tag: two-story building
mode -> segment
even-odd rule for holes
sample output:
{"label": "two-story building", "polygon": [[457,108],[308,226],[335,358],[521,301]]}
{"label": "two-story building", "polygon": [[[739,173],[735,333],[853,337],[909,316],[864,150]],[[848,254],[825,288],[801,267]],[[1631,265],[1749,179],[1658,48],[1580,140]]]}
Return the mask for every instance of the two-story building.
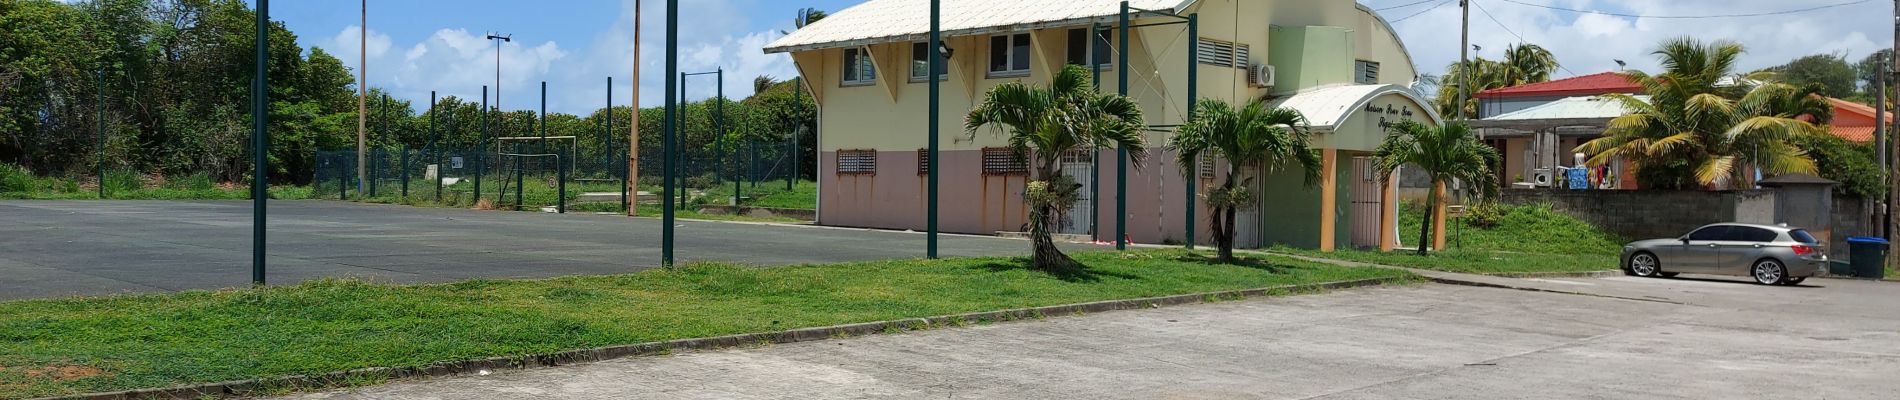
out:
{"label": "two-story building", "polygon": [[[790,53],[819,107],[819,223],[824,225],[923,230],[925,223],[925,172],[940,166],[940,225],[947,232],[987,234],[1023,230],[1029,215],[1021,200],[1028,169],[1006,149],[1005,139],[987,129],[966,135],[962,118],[994,86],[1011,80],[1043,85],[1064,65],[1097,65],[1102,92],[1119,92],[1117,73],[1130,75],[1125,92],[1140,103],[1151,129],[1147,165],[1127,172],[1127,238],[1140,243],[1181,242],[1187,235],[1186,207],[1198,207],[1197,239],[1208,240],[1206,207],[1186,197],[1187,183],[1208,185],[1232,171],[1207,163],[1189,180],[1164,146],[1172,128],[1186,122],[1188,69],[1198,69],[1198,96],[1240,104],[1260,98],[1305,113],[1324,158],[1323,183],[1307,188],[1294,170],[1264,175],[1258,165],[1242,168],[1261,199],[1239,224],[1241,246],[1287,245],[1314,248],[1394,246],[1394,188],[1378,180],[1366,157],[1385,138],[1385,125],[1405,119],[1437,124],[1436,112],[1409,88],[1418,75],[1404,45],[1380,15],[1350,0],[1131,0],[1129,6],[1151,12],[1134,14],[1125,47],[1116,28],[1122,7],[1118,0],[943,0],[944,51],[928,50],[929,2],[918,0],[871,0],[830,15],[768,45],[766,53]],[[1088,188],[1060,230],[1113,241],[1117,175],[1112,148],[1066,156],[1064,170]],[[926,165],[928,64],[933,55],[948,57],[942,80],[941,166]],[[1186,25],[1158,25],[1199,13],[1199,37],[1188,37]],[[1199,46],[1199,59],[1188,60],[1189,46]],[[1124,48],[1130,65],[1116,65]]]}

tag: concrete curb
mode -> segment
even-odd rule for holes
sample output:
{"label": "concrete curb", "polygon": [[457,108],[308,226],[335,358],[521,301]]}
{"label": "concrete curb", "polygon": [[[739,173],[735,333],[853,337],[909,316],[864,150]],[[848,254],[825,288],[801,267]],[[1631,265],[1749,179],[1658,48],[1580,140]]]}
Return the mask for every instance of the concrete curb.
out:
{"label": "concrete curb", "polygon": [[675,350],[710,350],[760,344],[783,344],[978,323],[1013,321],[1057,316],[1202,303],[1212,301],[1376,286],[1406,281],[1405,277],[1395,277],[1267,287],[1251,289],[1084,303],[871,322],[768,332],[675,340],[567,351],[545,354],[445,362],[416,367],[377,367],[315,375],[303,375],[158,388],[51,397],[41,399],[105,400],[140,399],[192,399],[246,396],[265,390],[288,388],[314,389],[340,387],[355,381],[451,376],[488,370],[547,367],[641,356],[663,355]]}
{"label": "concrete curb", "polygon": [[1513,272],[1491,273],[1478,273],[1477,275],[1512,278],[1597,278],[1619,276],[1625,275],[1620,271],[1614,270],[1607,271],[1565,272]]}

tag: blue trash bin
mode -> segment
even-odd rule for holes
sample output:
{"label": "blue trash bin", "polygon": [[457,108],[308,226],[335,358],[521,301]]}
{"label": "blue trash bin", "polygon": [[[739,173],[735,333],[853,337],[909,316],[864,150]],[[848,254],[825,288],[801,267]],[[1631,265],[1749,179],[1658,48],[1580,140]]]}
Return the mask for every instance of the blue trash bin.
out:
{"label": "blue trash bin", "polygon": [[1884,279],[1886,259],[1889,251],[1890,244],[1888,240],[1877,237],[1851,237],[1847,239],[1850,247],[1850,262],[1853,267],[1855,277],[1871,279]]}

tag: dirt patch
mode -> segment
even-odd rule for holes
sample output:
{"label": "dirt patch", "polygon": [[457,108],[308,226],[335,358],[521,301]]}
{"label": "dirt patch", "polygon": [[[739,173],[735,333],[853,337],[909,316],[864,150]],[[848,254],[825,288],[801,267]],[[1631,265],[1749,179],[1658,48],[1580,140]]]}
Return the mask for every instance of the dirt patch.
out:
{"label": "dirt patch", "polygon": [[102,376],[106,374],[104,370],[95,367],[75,365],[55,365],[43,367],[19,369],[20,373],[31,380],[43,380],[59,382],[64,381],[71,381],[88,378]]}

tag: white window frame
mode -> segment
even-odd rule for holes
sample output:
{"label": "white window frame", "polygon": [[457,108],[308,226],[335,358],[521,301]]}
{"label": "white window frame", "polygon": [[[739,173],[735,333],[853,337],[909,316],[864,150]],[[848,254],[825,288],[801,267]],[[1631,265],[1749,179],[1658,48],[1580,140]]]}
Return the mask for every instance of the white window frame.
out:
{"label": "white window frame", "polygon": [[[995,37],[1004,37],[1006,46],[1004,53],[1006,58],[1003,64],[1006,68],[1012,68],[1016,64],[1014,48],[1020,45],[1028,48],[1029,52],[1025,57],[1033,57],[1034,50],[1033,37],[1029,32],[1016,32],[994,35],[989,39],[991,47],[987,55],[990,58],[986,64],[985,68],[988,78],[1008,78],[1029,76],[1033,67],[1028,59],[1022,61],[1024,67],[1020,69],[1008,69],[1000,71],[994,70],[995,42]],[[1019,37],[1023,43],[1016,42]]]}
{"label": "white window frame", "polygon": [[[875,85],[877,80],[875,60],[871,59],[871,53],[867,47],[841,49],[841,56],[843,60],[841,64],[840,85],[846,87]],[[865,69],[858,71],[859,79],[849,79],[851,68],[864,67]],[[854,54],[865,59],[862,63],[852,58]]]}
{"label": "white window frame", "polygon": [[[1105,60],[1095,66],[1101,71],[1112,71],[1115,66],[1116,59],[1113,55],[1116,49],[1115,41],[1118,40],[1112,29],[1103,28],[1099,30],[1096,35],[1104,45],[1092,48],[1108,55]],[[1070,44],[1067,36],[1077,30],[1088,31],[1093,28],[1072,28],[1064,31],[1064,44]],[[1085,62],[1096,59],[1095,54],[1088,54],[1089,50],[1084,50],[1085,56]],[[1066,65],[1080,65],[1087,68],[1089,64],[1076,64],[1070,63]],[[1069,55],[1065,49],[1064,57],[1066,62]],[[1087,49],[1088,43],[1083,43]]]}
{"label": "white window frame", "polygon": [[927,74],[928,65],[919,65],[916,55],[917,50],[919,46],[926,47],[925,52],[931,53],[935,53],[942,65],[942,68],[938,77],[939,81],[947,81],[949,74],[949,64],[947,59],[943,59],[941,53],[928,50],[928,41],[922,42],[913,42],[911,46],[912,53],[908,61],[911,69],[908,75],[909,83],[922,83],[927,81],[923,75]]}

